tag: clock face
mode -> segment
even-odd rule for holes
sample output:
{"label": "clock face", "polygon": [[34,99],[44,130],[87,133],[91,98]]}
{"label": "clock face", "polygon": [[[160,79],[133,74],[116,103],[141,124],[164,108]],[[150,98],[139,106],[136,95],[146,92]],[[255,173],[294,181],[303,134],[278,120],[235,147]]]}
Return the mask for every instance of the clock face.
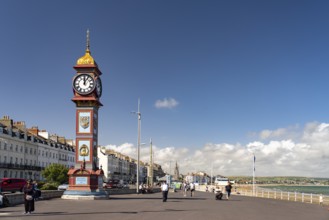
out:
{"label": "clock face", "polygon": [[95,83],[94,79],[91,75],[87,74],[80,74],[76,76],[73,81],[73,86],[76,92],[83,95],[90,94],[95,88]]}
{"label": "clock face", "polygon": [[98,97],[101,97],[102,93],[102,86],[101,79],[99,78],[97,78],[96,83],[96,92]]}

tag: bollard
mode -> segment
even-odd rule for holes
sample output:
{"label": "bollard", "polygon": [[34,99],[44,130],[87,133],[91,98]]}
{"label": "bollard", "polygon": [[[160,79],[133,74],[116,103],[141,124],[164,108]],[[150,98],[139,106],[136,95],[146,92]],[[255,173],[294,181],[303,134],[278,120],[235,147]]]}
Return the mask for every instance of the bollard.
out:
{"label": "bollard", "polygon": [[319,204],[322,205],[323,203],[323,198],[322,193],[319,197]]}

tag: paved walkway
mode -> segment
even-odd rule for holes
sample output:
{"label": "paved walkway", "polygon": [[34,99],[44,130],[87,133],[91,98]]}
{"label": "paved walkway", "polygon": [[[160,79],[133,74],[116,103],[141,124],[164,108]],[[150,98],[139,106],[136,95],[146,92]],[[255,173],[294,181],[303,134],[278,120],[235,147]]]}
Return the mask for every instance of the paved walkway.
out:
{"label": "paved walkway", "polygon": [[185,197],[179,192],[174,193],[170,192],[168,196],[168,202],[162,202],[161,193],[149,194],[113,195],[110,200],[95,200],[81,201],[56,199],[40,201],[36,201],[36,212],[30,215],[26,215],[22,214],[25,208],[21,205],[0,209],[0,220],[7,220],[31,219],[36,220],[56,220],[60,219],[71,220],[85,220],[89,219],[96,220],[106,219],[117,220],[166,220],[170,219],[177,220],[216,220],[220,219],[227,220],[243,220],[247,219],[258,220],[329,220],[329,212],[327,208],[319,205],[285,201],[269,199],[238,196],[233,195],[230,200],[215,200],[213,193],[197,192],[195,197]]}

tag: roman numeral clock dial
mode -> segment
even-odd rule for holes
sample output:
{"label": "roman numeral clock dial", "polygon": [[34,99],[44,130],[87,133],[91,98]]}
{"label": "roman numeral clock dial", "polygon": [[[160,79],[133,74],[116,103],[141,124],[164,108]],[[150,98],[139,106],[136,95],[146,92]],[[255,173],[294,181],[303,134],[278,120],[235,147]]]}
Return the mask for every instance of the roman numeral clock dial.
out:
{"label": "roman numeral clock dial", "polygon": [[89,94],[94,91],[95,87],[95,81],[93,77],[91,75],[87,74],[80,74],[76,76],[73,81],[73,87],[77,93],[82,94],[80,95],[85,95]]}

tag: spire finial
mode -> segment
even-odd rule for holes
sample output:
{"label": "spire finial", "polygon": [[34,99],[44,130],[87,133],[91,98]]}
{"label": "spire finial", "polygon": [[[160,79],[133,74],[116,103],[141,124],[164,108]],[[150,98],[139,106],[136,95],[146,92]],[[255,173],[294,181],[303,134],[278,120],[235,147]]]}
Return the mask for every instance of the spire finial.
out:
{"label": "spire finial", "polygon": [[90,47],[89,30],[90,29],[87,29],[87,33],[86,38],[87,38],[86,47],[85,55],[77,60],[77,65],[88,65],[93,64],[97,65],[92,56],[91,57]]}
{"label": "spire finial", "polygon": [[87,29],[87,51],[90,51],[90,44],[89,33],[89,29]]}

